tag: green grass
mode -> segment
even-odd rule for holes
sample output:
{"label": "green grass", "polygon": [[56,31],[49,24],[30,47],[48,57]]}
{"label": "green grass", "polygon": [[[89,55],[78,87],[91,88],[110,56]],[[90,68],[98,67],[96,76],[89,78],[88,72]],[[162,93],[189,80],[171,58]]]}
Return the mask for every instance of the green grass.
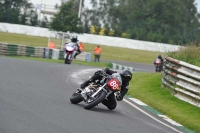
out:
{"label": "green grass", "polygon": [[140,72],[134,73],[134,74],[133,78],[130,84],[130,90],[128,91],[128,95],[130,95],[134,97],[135,98],[139,99],[150,106],[166,115],[170,118],[174,120],[188,128],[198,133],[200,133],[200,108],[197,107],[178,99],[178,98],[174,97],[172,93],[167,89],[161,87],[162,82],[161,81],[161,74],[159,73],[145,73]]}
{"label": "green grass", "polygon": [[[90,62],[75,60],[74,59],[72,63],[75,64],[90,66],[99,67],[101,68],[106,67],[110,68],[110,63],[108,62]],[[57,63],[61,63],[64,64],[64,60],[60,60],[46,59],[42,58],[30,57],[13,56],[11,56],[9,57],[20,59],[33,60],[45,62]]]}
{"label": "green grass", "polygon": [[[178,122],[188,128],[198,133],[200,133],[200,125],[199,127],[200,119],[200,110],[199,108],[182,101],[173,96],[169,90],[161,87],[161,73],[134,73],[134,75],[130,85],[130,89],[128,92],[128,94],[135,98],[139,99],[147,104],[152,107],[166,115],[170,118]],[[114,60],[119,60],[133,62],[148,63],[152,64],[152,63],[159,53],[160,54],[165,55],[162,53],[154,52],[138,50],[128,49],[124,48],[112,47],[100,45],[100,47],[103,49],[101,59]],[[22,35],[17,34],[5,33],[0,33],[0,42],[28,45],[29,46],[40,46],[45,47],[47,46],[48,38],[42,37],[38,37]],[[78,61],[74,60],[73,63],[83,65],[102,67],[109,67],[109,63],[105,62],[101,62],[97,63],[93,62]],[[49,62],[64,63],[64,60],[56,60],[39,58],[27,57],[13,57],[16,58],[34,60]],[[85,51],[91,53],[93,58],[93,50],[96,45],[89,44],[85,44]],[[190,60],[183,54],[174,56],[175,57],[184,58]],[[193,58],[193,63],[196,60]],[[172,55],[175,53],[171,53]]]}
{"label": "green grass", "polygon": [[[127,48],[113,47],[102,45],[99,46],[102,48],[102,52],[101,59],[112,60],[121,60],[131,62],[147,63],[152,64],[156,57],[160,54],[164,55],[164,53],[154,52],[141,50],[129,49]],[[14,34],[10,33],[0,32],[0,42],[10,43],[15,44],[19,44],[31,46],[36,46],[47,47],[48,42],[48,38],[44,37],[29,36],[20,34]],[[94,48],[97,46],[93,44],[83,43],[85,44],[85,48],[84,51],[86,52],[90,52],[92,57],[93,59],[94,57],[93,52],[94,54]],[[55,40],[54,40],[55,42],[57,41]]]}
{"label": "green grass", "polygon": [[178,50],[180,51],[176,52],[172,52],[168,53],[168,55],[176,59],[186,62],[190,64],[192,64],[196,66],[199,66],[200,68],[200,57],[199,59],[200,53],[200,47],[196,47],[198,46],[191,44],[187,46],[185,47],[187,48],[182,48]]}
{"label": "green grass", "polygon": [[14,44],[19,44],[31,46],[40,46],[47,47],[48,42],[48,38],[43,37],[31,36],[20,34],[8,33],[4,32],[0,32],[0,42],[2,42]]}

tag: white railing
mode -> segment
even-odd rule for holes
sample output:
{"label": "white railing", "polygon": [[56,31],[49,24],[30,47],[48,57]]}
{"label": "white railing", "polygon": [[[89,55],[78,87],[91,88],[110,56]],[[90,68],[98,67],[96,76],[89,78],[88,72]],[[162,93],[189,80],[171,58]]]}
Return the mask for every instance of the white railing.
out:
{"label": "white railing", "polygon": [[196,106],[200,107],[200,68],[196,66],[189,64],[185,62],[174,59],[168,56],[166,56],[165,59],[164,68],[162,74],[162,84],[173,90],[175,96],[180,99]]}

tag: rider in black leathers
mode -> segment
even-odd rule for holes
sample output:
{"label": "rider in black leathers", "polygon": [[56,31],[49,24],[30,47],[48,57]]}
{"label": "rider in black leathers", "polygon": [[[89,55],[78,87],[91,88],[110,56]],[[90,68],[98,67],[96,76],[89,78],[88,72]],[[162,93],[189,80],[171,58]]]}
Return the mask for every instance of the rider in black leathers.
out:
{"label": "rider in black leathers", "polygon": [[[163,69],[164,61],[161,55],[157,55],[159,56],[155,59],[159,59],[161,60],[160,68],[161,72]],[[154,62],[154,66],[156,64],[156,60]]]}
{"label": "rider in black leathers", "polygon": [[[130,82],[132,78],[132,74],[129,70],[125,70],[121,72],[120,75],[122,79],[122,84],[120,93],[117,93],[116,97],[117,101],[119,101],[123,100],[123,98],[127,92],[129,88],[129,82]],[[82,88],[84,88],[89,85],[89,83],[93,82],[98,79],[101,80],[103,76],[102,77],[101,73],[104,72],[109,75],[113,75],[111,74],[116,73],[118,72],[108,69],[110,68],[105,68],[105,69],[97,71],[90,79],[84,82],[79,86]],[[117,102],[116,102],[114,93],[112,93],[106,98],[108,99],[103,100],[102,103],[103,104],[109,109],[112,110],[116,108],[117,104]],[[80,90],[82,90],[81,88]]]}

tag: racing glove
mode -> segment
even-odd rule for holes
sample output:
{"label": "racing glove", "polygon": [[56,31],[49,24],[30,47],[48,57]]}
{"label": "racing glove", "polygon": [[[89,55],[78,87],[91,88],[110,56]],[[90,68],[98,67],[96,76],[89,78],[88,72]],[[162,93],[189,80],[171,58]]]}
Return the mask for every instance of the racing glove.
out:
{"label": "racing glove", "polygon": [[100,75],[102,72],[102,70],[99,70],[95,72],[95,75]]}

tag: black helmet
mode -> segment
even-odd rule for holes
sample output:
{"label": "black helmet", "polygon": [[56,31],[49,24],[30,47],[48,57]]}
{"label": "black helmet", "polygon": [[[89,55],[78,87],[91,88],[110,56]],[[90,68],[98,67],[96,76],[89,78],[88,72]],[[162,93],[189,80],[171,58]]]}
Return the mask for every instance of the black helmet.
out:
{"label": "black helmet", "polygon": [[72,35],[71,38],[72,43],[73,42],[77,42],[78,40],[78,36],[76,35]]}
{"label": "black helmet", "polygon": [[157,55],[159,56],[157,57],[161,59],[163,57],[161,55]]}
{"label": "black helmet", "polygon": [[132,73],[128,70],[123,70],[120,74],[122,78],[122,82],[129,82],[132,78]]}

